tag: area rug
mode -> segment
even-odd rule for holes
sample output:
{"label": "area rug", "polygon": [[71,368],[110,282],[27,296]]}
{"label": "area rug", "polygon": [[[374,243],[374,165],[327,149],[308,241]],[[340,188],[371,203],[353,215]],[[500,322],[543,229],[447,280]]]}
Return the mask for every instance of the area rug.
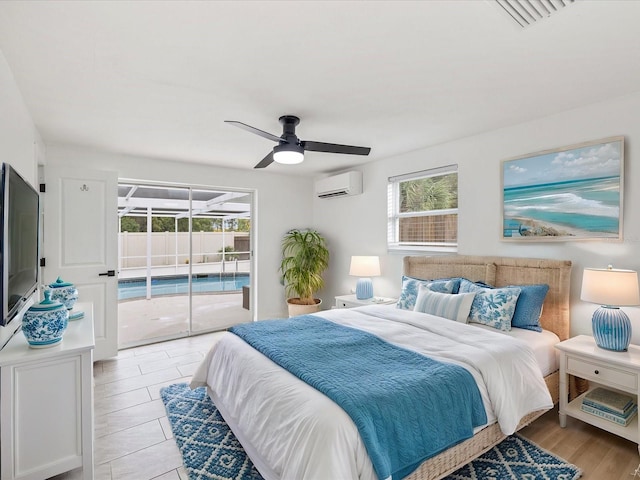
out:
{"label": "area rug", "polygon": [[514,434],[508,437],[490,450],[445,478],[445,480],[576,480],[583,474],[580,469],[536,445],[518,434]]}
{"label": "area rug", "polygon": [[[258,480],[262,478],[249,459],[238,441],[208,396],[204,387],[191,390],[185,382],[164,387],[160,393],[166,408],[176,442],[183,458],[184,465],[190,480]],[[580,477],[582,472],[575,466],[546,451],[517,434],[509,437],[492,449],[447,477],[446,480],[574,480]]]}
{"label": "area rug", "polygon": [[204,386],[191,390],[185,382],[161,388],[160,394],[165,406],[175,439],[183,458],[183,462],[190,480],[258,480],[262,479],[236,438],[207,394]]}

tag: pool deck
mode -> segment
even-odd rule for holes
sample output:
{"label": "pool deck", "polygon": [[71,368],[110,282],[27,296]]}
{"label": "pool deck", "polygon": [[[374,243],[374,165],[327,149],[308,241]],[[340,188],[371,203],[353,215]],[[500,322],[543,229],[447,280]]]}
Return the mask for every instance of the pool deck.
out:
{"label": "pool deck", "polygon": [[[162,296],[153,297],[149,300],[145,299],[120,301],[118,305],[118,344],[121,349],[133,346],[187,335],[188,329],[188,315],[189,309],[188,296],[184,295]],[[242,308],[242,292],[237,293],[226,293],[197,294],[192,296],[192,333],[223,330],[235,324],[251,321],[251,311]]]}
{"label": "pool deck", "polygon": [[[178,295],[154,296],[150,299],[126,299],[118,302],[118,339],[119,349],[187,335],[189,310],[188,295]],[[192,333],[216,331],[223,330],[235,324],[250,321],[252,317],[250,311],[242,308],[242,292],[227,293],[214,292],[212,293],[194,293],[192,304]],[[146,278],[147,272],[154,278],[169,276],[193,274],[226,275],[249,275],[250,260],[237,260],[223,263],[219,262],[188,265],[152,266],[148,272],[146,268],[120,268],[117,279]]]}

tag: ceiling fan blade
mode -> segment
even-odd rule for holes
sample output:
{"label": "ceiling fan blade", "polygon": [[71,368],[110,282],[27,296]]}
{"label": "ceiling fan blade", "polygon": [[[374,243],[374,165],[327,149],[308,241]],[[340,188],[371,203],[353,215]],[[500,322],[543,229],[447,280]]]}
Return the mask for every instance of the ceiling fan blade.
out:
{"label": "ceiling fan blade", "polygon": [[272,151],[264,157],[258,164],[256,164],[254,168],[258,169],[259,168],[264,168],[268,166],[272,163],[274,162],[273,153],[273,151]]}
{"label": "ceiling fan blade", "polygon": [[224,122],[238,127],[247,131],[277,142],[281,141],[280,137],[269,133],[238,121],[231,121],[225,120]]}
{"label": "ceiling fan blade", "polygon": [[369,155],[371,148],[367,147],[344,145],[310,141],[301,141],[301,146],[306,150],[310,151],[345,154],[362,155]]}

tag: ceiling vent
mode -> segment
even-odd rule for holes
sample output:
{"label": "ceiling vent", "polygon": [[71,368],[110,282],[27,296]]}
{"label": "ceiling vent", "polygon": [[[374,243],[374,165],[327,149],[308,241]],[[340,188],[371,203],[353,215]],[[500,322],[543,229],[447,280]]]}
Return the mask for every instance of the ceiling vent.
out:
{"label": "ceiling vent", "polygon": [[520,27],[524,28],[534,24],[559,12],[565,7],[575,2],[575,0],[495,0],[501,9],[508,14],[511,19],[517,23]]}

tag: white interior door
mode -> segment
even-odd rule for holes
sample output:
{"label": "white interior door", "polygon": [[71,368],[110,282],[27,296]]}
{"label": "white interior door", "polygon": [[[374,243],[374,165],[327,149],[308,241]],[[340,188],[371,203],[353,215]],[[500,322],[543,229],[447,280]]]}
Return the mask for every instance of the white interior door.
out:
{"label": "white interior door", "polygon": [[59,276],[64,280],[75,284],[79,292],[79,302],[92,302],[96,345],[94,353],[94,361],[117,355],[118,338],[117,317],[117,290],[118,286],[117,267],[117,235],[118,229],[117,206],[117,172],[85,170],[75,168],[46,166],[44,172],[46,189],[43,204],[44,225],[42,250],[47,263],[42,270],[44,285],[51,283]]}

